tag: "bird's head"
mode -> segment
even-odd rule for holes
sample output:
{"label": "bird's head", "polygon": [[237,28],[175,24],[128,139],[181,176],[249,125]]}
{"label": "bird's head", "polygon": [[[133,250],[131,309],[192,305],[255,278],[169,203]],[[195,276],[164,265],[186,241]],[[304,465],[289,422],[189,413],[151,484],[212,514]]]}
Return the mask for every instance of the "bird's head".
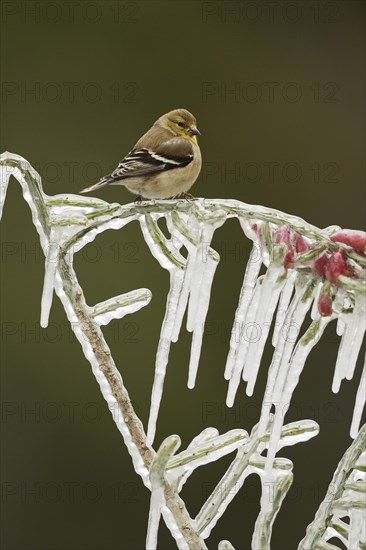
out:
{"label": "bird's head", "polygon": [[184,137],[196,143],[196,136],[201,135],[197,127],[197,123],[195,118],[190,112],[185,109],[176,109],[162,116],[157,122],[160,125],[166,129],[170,130],[173,134],[177,136]]}

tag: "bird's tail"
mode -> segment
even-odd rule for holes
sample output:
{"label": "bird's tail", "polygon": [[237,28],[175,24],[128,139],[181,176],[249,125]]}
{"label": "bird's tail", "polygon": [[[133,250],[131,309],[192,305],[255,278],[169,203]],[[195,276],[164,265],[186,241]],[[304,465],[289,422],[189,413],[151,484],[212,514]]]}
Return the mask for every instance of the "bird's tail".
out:
{"label": "bird's tail", "polygon": [[114,181],[114,178],[110,175],[104,177],[97,183],[80,191],[80,193],[85,193],[93,191],[101,188],[109,184]]}

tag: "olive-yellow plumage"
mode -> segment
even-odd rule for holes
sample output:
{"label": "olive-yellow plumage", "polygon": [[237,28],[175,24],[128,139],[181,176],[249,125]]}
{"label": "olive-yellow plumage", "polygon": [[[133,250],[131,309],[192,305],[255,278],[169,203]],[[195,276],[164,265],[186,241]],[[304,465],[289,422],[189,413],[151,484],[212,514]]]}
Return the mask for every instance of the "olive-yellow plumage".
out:
{"label": "olive-yellow plumage", "polygon": [[197,137],[200,133],[197,128],[195,117],[185,109],[176,109],[160,117],[147,132],[140,139],[133,148],[123,159],[112,173],[104,177],[96,184],[80,192],[88,192],[96,190],[107,185],[123,185],[131,192],[147,199],[166,199],[186,194],[195,182],[201,169],[202,162],[200,150],[197,141]]}

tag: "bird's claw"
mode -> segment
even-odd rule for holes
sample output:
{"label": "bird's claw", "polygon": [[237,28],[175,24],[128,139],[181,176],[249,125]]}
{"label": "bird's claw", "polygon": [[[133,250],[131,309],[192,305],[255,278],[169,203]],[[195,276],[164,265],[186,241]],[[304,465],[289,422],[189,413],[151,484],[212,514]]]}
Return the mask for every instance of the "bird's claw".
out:
{"label": "bird's claw", "polygon": [[189,193],[184,193],[182,194],[182,198],[183,198],[189,201],[198,200],[198,199],[191,194]]}

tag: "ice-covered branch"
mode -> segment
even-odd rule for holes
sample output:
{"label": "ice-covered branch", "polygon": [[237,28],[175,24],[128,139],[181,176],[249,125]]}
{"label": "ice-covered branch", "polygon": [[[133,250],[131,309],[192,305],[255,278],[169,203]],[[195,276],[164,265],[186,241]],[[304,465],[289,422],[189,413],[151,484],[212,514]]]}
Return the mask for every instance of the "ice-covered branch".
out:
{"label": "ice-covered branch", "polygon": [[[366,233],[355,230],[343,230],[335,226],[320,230],[300,218],[261,206],[253,206],[235,200],[213,199],[149,201],[124,205],[68,194],[49,197],[43,191],[40,177],[24,158],[5,152],[0,159],[0,214],[4,203],[9,178],[12,174],[20,183],[40,238],[45,257],[45,275],[41,306],[41,326],[47,327],[54,291],[58,295],[126,444],[136,470],[152,493],[147,545],[156,548],[159,519],[161,514],[181,550],[207,548],[203,542],[251,472],[259,475],[262,483],[261,510],[256,523],[252,543],[255,550],[269,548],[273,521],[292,482],[292,462],[276,455],[282,447],[304,441],[318,433],[318,425],[308,419],[284,426],[285,416],[309,354],[330,322],[335,321],[341,341],[334,373],[333,392],[339,392],[342,380],[353,378],[366,327]],[[206,319],[215,272],[220,258],[211,245],[215,233],[229,218],[237,218],[245,236],[254,243],[246,268],[236,311],[224,376],[228,381],[227,406],[233,406],[242,379],[246,384],[247,396],[253,395],[267,340],[272,329],[273,358],[270,363],[260,419],[249,438],[244,429],[232,430],[221,436],[215,428],[207,428],[195,437],[186,450],[174,455],[179,436],[169,436],[155,454],[153,444],[171,346],[179,339],[185,313],[187,317],[187,331],[193,333],[187,387],[193,388],[197,377]],[[134,219],[138,221],[148,248],[161,267],[169,272],[170,286],[157,351],[147,436],[133,406],[100,327],[148,305],[152,294],[147,288],[136,289],[92,305],[87,304],[73,267],[73,256],[105,230],[120,230]],[[356,459],[353,472],[344,484],[342,469],[336,472],[337,497],[322,505],[300,548],[311,548],[316,537],[318,548],[336,548],[327,541],[337,534],[350,549],[366,543],[365,524],[360,518],[360,496],[364,491],[359,464]],[[237,455],[195,519],[191,519],[178,493],[194,470],[231,452]],[[365,429],[357,435],[366,397],[364,367],[356,397],[350,435],[364,447]],[[161,218],[165,218],[169,237],[158,226]],[[230,541],[221,541],[219,548],[232,548]],[[341,521],[349,511],[350,524]],[[320,527],[325,521],[326,529],[318,536]],[[350,459],[347,452],[340,468]],[[352,445],[349,452],[354,456],[356,447]]]}
{"label": "ice-covered branch", "polygon": [[[238,493],[248,476],[252,473],[257,473],[262,479],[264,475],[265,457],[260,456],[268,447],[273,421],[273,415],[270,415],[266,433],[260,438],[258,434],[258,426],[254,427],[248,441],[242,446],[238,448],[237,454],[226,472],[202,507],[195,520],[199,532],[205,539],[209,534],[230,503]],[[319,426],[313,421],[308,420],[291,423],[283,427],[280,437],[279,448],[290,446],[309,439],[318,434]],[[292,469],[292,462],[279,458],[274,464],[275,479],[272,486],[284,475],[288,475]],[[271,511],[267,512],[266,519],[262,518],[257,529],[264,529],[269,542],[270,530],[268,530],[272,522],[267,520],[270,514],[273,519],[279,509],[275,508]],[[286,495],[284,489],[287,485],[281,485],[281,494]],[[262,520],[267,526],[262,525]]]}
{"label": "ice-covered branch", "polygon": [[[314,520],[307,528],[306,535],[299,545],[298,550],[311,550],[322,547],[321,544],[334,536],[342,539],[350,550],[359,548],[360,543],[366,544],[366,510],[365,489],[366,455],[366,425],[363,425],[358,435],[344,455],[338,466],[328,489],[327,493],[316,514]],[[336,529],[335,525],[342,525],[341,517],[350,516],[350,525],[343,529]],[[332,517],[335,522],[332,526]]]}
{"label": "ice-covered branch", "polygon": [[[54,288],[64,306],[67,316],[97,379],[102,393],[107,402],[133,461],[136,472],[141,476],[145,484],[150,488],[149,471],[154,459],[154,451],[147,446],[145,433],[142,424],[134,410],[120,373],[117,369],[99,326],[93,315],[93,308],[88,307],[72,266],[73,255],[67,255],[62,246],[64,241],[74,230],[73,226],[66,228],[66,236],[62,231],[54,242],[49,240],[52,234],[48,226],[48,213],[39,175],[31,169],[30,165],[23,159],[12,156],[11,163],[16,168],[9,171],[9,165],[3,162],[1,178],[1,191],[6,190],[7,182],[10,175],[15,175],[22,185],[24,196],[31,208],[34,222],[40,235],[47,262],[47,252],[50,245],[55,246],[58,252],[51,263],[57,265],[52,270],[52,277],[49,281],[46,267],[46,284]],[[168,483],[164,481],[164,493],[167,510],[164,514],[165,519],[180,548],[204,549],[205,545],[192,527],[191,520],[182,501]],[[48,303],[52,294],[47,290],[44,294]],[[1,198],[3,204],[4,194]],[[84,205],[89,203],[85,200]],[[46,303],[45,308],[49,309]]]}

